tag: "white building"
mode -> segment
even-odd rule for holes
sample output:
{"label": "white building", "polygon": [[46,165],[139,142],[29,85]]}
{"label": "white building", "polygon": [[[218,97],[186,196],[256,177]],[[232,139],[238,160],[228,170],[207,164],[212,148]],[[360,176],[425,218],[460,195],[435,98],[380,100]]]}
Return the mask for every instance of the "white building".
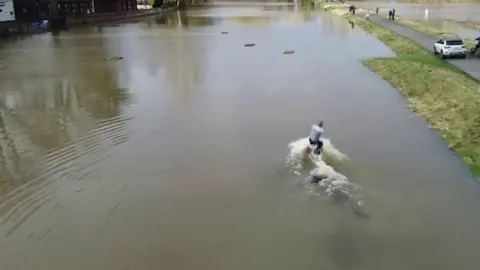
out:
{"label": "white building", "polygon": [[3,22],[14,21],[15,19],[14,3],[13,0],[0,0],[0,22]]}

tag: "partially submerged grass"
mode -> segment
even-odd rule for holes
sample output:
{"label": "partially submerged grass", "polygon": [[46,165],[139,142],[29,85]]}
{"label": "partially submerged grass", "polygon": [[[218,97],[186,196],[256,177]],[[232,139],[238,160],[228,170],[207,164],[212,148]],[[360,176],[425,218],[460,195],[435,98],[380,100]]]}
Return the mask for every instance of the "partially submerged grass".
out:
{"label": "partially submerged grass", "polygon": [[[399,17],[396,17],[396,22],[413,29],[419,32],[435,37],[440,37],[444,35],[458,36],[457,33],[446,31],[440,27],[437,27],[431,24],[433,23],[427,24],[426,22],[417,20],[410,20]],[[475,47],[475,42],[473,38],[468,38],[462,37],[468,49]],[[438,24],[443,23],[452,24],[456,24],[461,27],[461,24],[453,21],[447,20],[443,20],[441,21],[436,21]],[[388,16],[382,13],[380,16],[387,18]]]}
{"label": "partially submerged grass", "polygon": [[456,35],[453,33],[447,32],[434,26],[428,25],[419,21],[414,21],[401,18],[396,18],[396,22],[402,24],[415,30],[419,32],[422,32],[429,35],[434,36],[439,36],[447,34],[450,35]]}
{"label": "partially submerged grass", "polygon": [[333,9],[332,12],[340,16],[343,16],[348,14],[350,12],[346,9]]}
{"label": "partially submerged grass", "polygon": [[460,21],[456,22],[463,26],[470,29],[476,30],[480,30],[480,22],[470,21]]}
{"label": "partially submerged grass", "polygon": [[[330,11],[338,15],[342,16],[347,14],[348,12],[349,14],[348,6],[347,4],[339,3],[340,2],[332,3],[326,3],[322,1],[317,1],[316,3],[320,6],[326,11]],[[361,8],[357,8],[356,10],[362,12],[365,10]]]}
{"label": "partially submerged grass", "polygon": [[323,3],[320,3],[321,6],[324,10],[329,11],[343,11],[343,9],[339,9],[340,5],[336,4],[338,5],[332,4],[326,4],[322,2]]}
{"label": "partially submerged grass", "polygon": [[347,14],[343,16],[358,25],[396,51],[398,58],[381,58],[365,60],[364,65],[377,73],[401,92],[409,101],[411,109],[426,119],[430,126],[438,131],[451,149],[455,150],[464,161],[468,164],[475,175],[480,177],[480,84],[444,61],[434,56],[414,42],[393,32],[371,23],[361,18]]}

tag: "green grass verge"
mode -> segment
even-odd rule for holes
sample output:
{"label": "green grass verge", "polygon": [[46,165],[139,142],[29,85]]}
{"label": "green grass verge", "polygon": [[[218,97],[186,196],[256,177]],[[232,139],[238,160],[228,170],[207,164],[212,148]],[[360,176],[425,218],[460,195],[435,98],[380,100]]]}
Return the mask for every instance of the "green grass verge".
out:
{"label": "green grass verge", "polygon": [[413,111],[425,118],[431,127],[438,130],[450,148],[457,152],[462,159],[469,165],[472,171],[478,178],[480,174],[480,84],[465,74],[444,61],[433,55],[412,41],[384,28],[358,17],[355,17],[344,13],[344,17],[358,25],[390,47],[397,54],[397,58],[381,58],[364,60],[364,65],[377,73],[401,92],[408,100]]}

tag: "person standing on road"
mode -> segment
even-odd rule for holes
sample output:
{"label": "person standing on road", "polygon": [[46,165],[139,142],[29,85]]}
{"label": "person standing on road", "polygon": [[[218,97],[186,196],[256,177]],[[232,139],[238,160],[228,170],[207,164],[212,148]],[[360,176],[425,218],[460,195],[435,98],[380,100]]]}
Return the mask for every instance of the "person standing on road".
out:
{"label": "person standing on road", "polygon": [[322,151],[323,146],[323,142],[320,139],[324,131],[323,126],[323,121],[321,121],[317,124],[313,124],[311,128],[311,132],[309,136],[309,143],[311,147],[313,150],[314,154],[320,154]]}
{"label": "person standing on road", "polygon": [[475,47],[471,50],[472,55],[475,55],[480,48],[480,37],[479,37],[475,39],[476,43]]}

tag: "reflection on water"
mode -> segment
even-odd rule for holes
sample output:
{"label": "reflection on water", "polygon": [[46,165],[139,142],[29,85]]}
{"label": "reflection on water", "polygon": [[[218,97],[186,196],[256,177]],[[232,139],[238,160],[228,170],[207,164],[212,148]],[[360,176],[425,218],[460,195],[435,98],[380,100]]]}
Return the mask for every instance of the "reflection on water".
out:
{"label": "reflection on water", "polygon": [[14,231],[32,214],[48,201],[48,196],[53,190],[52,184],[59,180],[80,180],[92,173],[95,164],[103,158],[105,149],[127,139],[121,115],[121,107],[130,102],[131,97],[127,90],[119,85],[118,73],[113,64],[103,60],[108,51],[101,39],[71,39],[60,36],[40,35],[9,44],[2,52],[9,55],[3,63],[7,67],[0,75],[0,107],[1,127],[0,150],[1,167],[0,190],[0,216],[2,216],[2,227],[7,228],[7,235]]}
{"label": "reflection on water", "polygon": [[[1,225],[6,226],[8,235],[16,229],[32,214],[49,201],[48,196],[53,190],[52,184],[60,180],[82,180],[94,178],[95,165],[107,157],[108,148],[129,140],[125,125],[128,118],[121,110],[132,103],[132,94],[128,87],[129,74],[124,72],[122,63],[123,55],[130,55],[131,48],[118,48],[115,43],[115,32],[103,36],[104,28],[100,26],[61,34],[55,33],[27,38],[23,42],[6,44],[3,53],[10,56],[3,63],[8,69],[0,75],[0,170],[0,209]],[[154,73],[162,67],[166,67],[165,72],[168,88],[177,90],[176,95],[187,97],[187,91],[194,85],[201,84],[203,68],[197,65],[203,62],[201,53],[193,53],[201,49],[201,44],[178,39],[178,42],[168,42],[157,45],[164,46],[163,50],[171,53],[165,55],[151,54],[151,52],[137,52],[135,61],[151,64],[149,70]],[[185,13],[173,12],[155,17],[154,21],[171,29],[177,28],[180,30],[190,25],[201,26],[213,24],[215,19],[208,17],[188,17]],[[120,62],[105,61],[113,56]]]}
{"label": "reflection on water", "polygon": [[[180,99],[184,99],[189,97],[189,91],[197,85],[202,85],[204,69],[203,65],[206,54],[198,52],[204,51],[204,42],[196,40],[188,39],[188,34],[186,31],[190,26],[199,27],[212,25],[216,23],[217,19],[206,16],[187,16],[187,14],[182,12],[169,12],[171,13],[162,14],[152,19],[159,27],[167,27],[169,33],[174,32],[175,39],[168,42],[162,42],[162,39],[158,39],[152,44],[140,44],[143,46],[152,46],[152,49],[168,52],[168,54],[158,54],[145,51],[135,55],[137,61],[147,61],[151,67],[149,69],[152,74],[156,74],[159,70],[161,64],[164,69],[166,85],[168,89],[176,89],[172,92]],[[152,27],[150,19],[148,27]],[[152,39],[147,41],[151,43]]]}
{"label": "reflection on water", "polygon": [[349,33],[350,32],[346,24],[339,24],[335,22],[333,17],[328,17],[324,19],[322,24],[321,26],[325,28],[325,30],[330,32],[332,33],[336,33],[337,35],[346,37]]}
{"label": "reflection on water", "polygon": [[155,22],[159,25],[164,25],[168,27],[175,27],[186,28],[190,26],[201,26],[214,25],[218,19],[212,17],[204,16],[186,16],[186,14],[182,12],[176,11],[178,12],[170,12],[165,14],[161,14],[155,17]]}

